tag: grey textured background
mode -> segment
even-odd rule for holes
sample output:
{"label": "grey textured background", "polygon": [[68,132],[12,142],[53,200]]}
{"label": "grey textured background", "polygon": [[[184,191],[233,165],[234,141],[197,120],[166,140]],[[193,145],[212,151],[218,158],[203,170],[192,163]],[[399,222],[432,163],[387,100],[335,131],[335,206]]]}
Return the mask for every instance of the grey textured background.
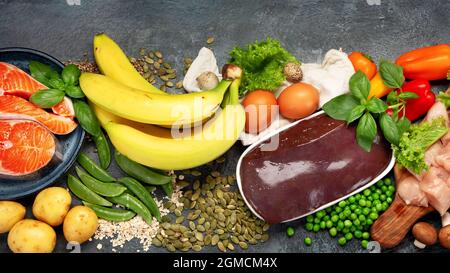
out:
{"label": "grey textured background", "polygon": [[[450,25],[449,18],[450,0],[413,0],[409,1],[381,0],[344,0],[322,1],[313,0],[293,1],[246,1],[240,0],[206,1],[80,0],[81,5],[67,5],[78,0],[0,0],[0,47],[18,46],[29,47],[44,51],[64,61],[69,59],[80,60],[85,52],[91,55],[92,40],[94,33],[107,32],[131,55],[137,55],[140,47],[162,50],[168,61],[179,64],[179,71],[184,56],[195,56],[201,46],[205,46],[207,37],[214,36],[216,41],[212,46],[220,65],[224,64],[228,53],[235,45],[242,45],[270,36],[279,39],[283,45],[303,62],[314,62],[319,60],[328,49],[341,47],[344,51],[361,50],[371,55],[377,60],[381,58],[393,59],[400,54],[413,48],[439,43],[449,43]],[[294,238],[287,238],[285,234],[286,224],[271,227],[271,238],[267,243],[248,249],[253,252],[364,252],[355,240],[345,247],[341,247],[324,232],[309,235],[303,228],[303,220],[289,224],[298,228]],[[237,157],[244,150],[238,143],[227,155],[227,163],[221,167],[223,173],[233,174]],[[417,250],[412,246],[412,238],[408,237],[399,247],[388,251],[401,252],[412,252]],[[97,252],[96,246],[98,242],[89,242],[81,246],[83,252]],[[134,252],[140,247],[134,240],[118,252]],[[0,252],[7,252],[6,235],[0,235]],[[65,242],[59,233],[57,251],[66,252]],[[303,243],[304,236],[313,237],[313,245],[307,248]],[[93,147],[86,143],[84,150],[92,154]],[[107,242],[103,242],[103,252],[111,250]],[[437,224],[438,215],[430,215],[430,219]],[[425,251],[443,251],[436,246]],[[153,248],[150,252],[160,252],[166,250]],[[205,252],[216,251],[216,248],[205,248]],[[112,165],[111,171],[118,175],[118,170]],[[25,203],[32,201],[31,197],[21,200]]]}

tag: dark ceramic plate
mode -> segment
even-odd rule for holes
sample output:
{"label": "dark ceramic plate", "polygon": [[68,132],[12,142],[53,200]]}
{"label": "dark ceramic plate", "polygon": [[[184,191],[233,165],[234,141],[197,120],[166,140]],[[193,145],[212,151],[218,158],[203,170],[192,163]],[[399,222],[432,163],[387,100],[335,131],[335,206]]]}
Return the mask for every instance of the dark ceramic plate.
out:
{"label": "dark ceramic plate", "polygon": [[[84,137],[84,131],[79,125],[72,133],[62,136],[56,136],[58,143],[58,149],[60,153],[60,157],[56,163],[52,162],[47,166],[40,170],[36,173],[28,176],[18,177],[0,177],[0,200],[6,200],[16,199],[34,193],[55,182],[72,166],[82,145]],[[65,65],[55,58],[42,52],[36,50],[25,48],[4,48],[0,50],[0,62],[6,62],[16,66],[29,73],[28,64],[32,61],[37,61],[49,65],[60,72]]]}

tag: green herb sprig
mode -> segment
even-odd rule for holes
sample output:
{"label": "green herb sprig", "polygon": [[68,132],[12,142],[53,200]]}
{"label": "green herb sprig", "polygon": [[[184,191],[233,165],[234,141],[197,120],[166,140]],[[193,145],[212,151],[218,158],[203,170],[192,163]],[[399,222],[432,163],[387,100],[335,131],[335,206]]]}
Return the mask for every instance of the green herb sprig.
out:
{"label": "green herb sprig", "polygon": [[49,89],[41,90],[35,93],[30,97],[30,101],[34,104],[42,108],[50,108],[58,104],[63,100],[65,95],[75,99],[83,98],[84,94],[78,84],[79,84],[78,80],[81,74],[81,72],[77,66],[72,64],[65,66],[60,75],[58,72],[48,65],[33,60],[29,65],[29,69],[32,77],[48,87]]}
{"label": "green herb sprig", "polygon": [[[416,94],[409,92],[402,92],[399,94],[394,90],[389,96],[388,103],[376,97],[369,98],[370,88],[370,82],[366,75],[362,71],[357,71],[350,79],[349,83],[350,93],[336,97],[323,106],[323,110],[331,117],[338,120],[344,120],[349,124],[357,121],[356,136],[357,142],[361,148],[369,153],[378,130],[377,119],[384,136],[390,143],[397,145],[402,134],[409,128],[410,124],[408,120],[403,117],[398,120],[398,115],[399,111],[404,111],[406,103],[405,99],[416,98]],[[404,82],[403,69],[397,65],[387,61],[380,62],[380,73],[385,84],[392,88],[400,89]],[[388,108],[393,109],[393,116],[389,115],[385,112]]]}

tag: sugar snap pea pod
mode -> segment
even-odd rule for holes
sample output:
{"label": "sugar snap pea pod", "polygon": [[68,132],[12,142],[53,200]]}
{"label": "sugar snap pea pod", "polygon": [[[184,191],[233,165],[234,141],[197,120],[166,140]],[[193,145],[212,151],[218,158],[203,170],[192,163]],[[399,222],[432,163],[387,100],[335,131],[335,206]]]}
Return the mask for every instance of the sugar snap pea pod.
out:
{"label": "sugar snap pea pod", "polygon": [[172,182],[170,183],[169,183],[162,185],[161,186],[165,193],[169,198],[171,198],[173,193],[173,186]]}
{"label": "sugar snap pea pod", "polygon": [[131,160],[124,155],[120,153],[116,150],[115,154],[115,158],[116,162],[121,169],[130,176],[138,180],[148,184],[155,185],[161,185],[166,184],[172,181],[171,177],[167,175],[161,174],[150,169]]}
{"label": "sugar snap pea pod", "polygon": [[112,206],[112,203],[97,194],[86,187],[83,183],[73,176],[72,175],[68,175],[68,179],[67,183],[69,188],[72,192],[74,194],[79,198],[84,201],[97,205],[109,207]]}
{"label": "sugar snap pea pod", "polygon": [[120,222],[127,221],[133,218],[133,217],[137,214],[133,212],[128,210],[120,209],[116,209],[104,207],[96,205],[83,201],[84,205],[90,208],[95,212],[98,217],[112,222]]}
{"label": "sugar snap pea pod", "polygon": [[117,196],[123,193],[126,189],[127,188],[119,184],[111,182],[102,182],[94,178],[85,172],[80,168],[77,165],[76,170],[76,172],[79,177],[83,183],[84,184],[91,190],[100,195],[108,197],[112,197]]}
{"label": "sugar snap pea pod", "polygon": [[103,169],[107,169],[109,166],[111,162],[111,156],[110,147],[108,142],[102,130],[100,133],[97,137],[93,137],[96,145],[98,157],[99,157],[100,164]]}
{"label": "sugar snap pea pod", "polygon": [[161,215],[158,206],[154,200],[152,196],[142,184],[136,180],[132,178],[128,177],[124,177],[117,180],[121,183],[127,187],[138,199],[144,203],[154,217],[159,221],[161,220]]}
{"label": "sugar snap pea pod", "polygon": [[110,175],[107,171],[103,169],[99,166],[88,156],[84,153],[80,153],[78,157],[78,163],[91,175],[97,179],[104,182],[111,182],[115,181],[115,178]]}
{"label": "sugar snap pea pod", "polygon": [[149,193],[153,193],[156,189],[156,187],[154,186],[144,186]]}
{"label": "sugar snap pea pod", "polygon": [[120,195],[115,197],[109,197],[108,200],[112,202],[117,204],[122,205],[135,212],[139,215],[150,225],[152,222],[152,216],[150,212],[145,205],[140,200],[130,194],[124,193]]}

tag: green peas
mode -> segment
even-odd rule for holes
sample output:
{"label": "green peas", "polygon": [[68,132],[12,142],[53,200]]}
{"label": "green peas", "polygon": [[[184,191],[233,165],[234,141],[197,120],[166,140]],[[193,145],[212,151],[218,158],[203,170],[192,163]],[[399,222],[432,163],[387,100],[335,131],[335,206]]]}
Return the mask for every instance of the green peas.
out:
{"label": "green peas", "polygon": [[359,205],[363,207],[366,206],[366,200],[362,199],[359,200]]}
{"label": "green peas", "polygon": [[351,227],[352,226],[352,222],[349,220],[345,220],[344,222],[344,226],[347,227]]}
{"label": "green peas", "polygon": [[332,207],[329,207],[324,210],[328,213],[331,213],[333,209]]}
{"label": "green peas", "polygon": [[106,182],[102,182],[92,177],[85,172],[80,168],[77,165],[76,170],[76,172],[79,177],[83,183],[85,185],[91,190],[96,193],[100,195],[108,197],[112,197],[117,196],[123,193],[126,189],[125,187],[116,183]]}
{"label": "green peas", "polygon": [[341,213],[342,212],[342,208],[340,207],[336,207],[335,211],[338,213]]}
{"label": "green peas", "polygon": [[383,211],[383,207],[382,204],[377,204],[375,208],[376,208],[376,210],[380,212],[381,211]]}
{"label": "green peas", "polygon": [[346,217],[350,217],[352,213],[351,210],[347,209],[345,209],[344,212],[343,212]]}
{"label": "green peas", "polygon": [[305,227],[307,231],[312,231],[314,226],[312,223],[307,223]]}
{"label": "green peas", "polygon": [[339,217],[337,215],[333,215],[331,218],[331,220],[334,224],[335,223],[339,221]]}
{"label": "green peas", "polygon": [[393,199],[390,197],[389,196],[386,200],[386,202],[390,204],[391,202],[392,204]]}
{"label": "green peas", "polygon": [[324,216],[325,216],[325,212],[323,211],[319,211],[316,213],[316,217],[320,219]]}
{"label": "green peas", "polygon": [[293,237],[295,233],[295,229],[293,227],[289,226],[286,231],[287,236],[289,237]]}
{"label": "green peas", "polygon": [[313,227],[313,232],[317,233],[320,229],[320,225],[319,224],[315,224]]}
{"label": "green peas", "polygon": [[308,215],[306,218],[306,220],[308,223],[312,223],[314,221],[314,217],[312,215]]}
{"label": "green peas", "polygon": [[376,220],[378,218],[378,214],[374,212],[373,212],[369,214],[369,218],[373,220]]}
{"label": "green peas", "polygon": [[325,221],[321,221],[320,224],[319,223],[321,229],[325,229],[326,228],[326,224]]}
{"label": "green peas", "polygon": [[363,208],[363,214],[367,216],[368,214],[369,216],[370,210],[369,208]]}
{"label": "green peas", "polygon": [[321,219],[326,222],[330,220],[330,216],[326,215]]}
{"label": "green peas", "polygon": [[320,223],[320,219],[319,218],[315,218],[314,221],[315,224],[319,224]]}
{"label": "green peas", "polygon": [[362,214],[362,210],[360,208],[356,208],[358,209],[355,209],[354,213],[355,211],[355,214],[359,215]]}
{"label": "green peas", "polygon": [[150,194],[143,185],[134,179],[129,177],[123,177],[125,178],[120,178],[118,181],[124,185],[129,190],[141,201],[142,201],[149,210],[154,217],[159,221],[161,220],[161,215],[158,206]]}
{"label": "green peas", "polygon": [[344,237],[340,237],[338,240],[338,244],[341,246],[345,246],[347,242],[346,238]]}
{"label": "green peas", "polygon": [[356,219],[354,220],[353,221],[353,225],[355,226],[359,226],[361,224],[360,220]]}
{"label": "green peas", "polygon": [[391,185],[388,186],[388,191],[391,192],[395,192],[395,187]]}
{"label": "green peas", "polygon": [[348,228],[346,227],[342,229],[342,233],[345,234],[350,232],[350,228]]}
{"label": "green peas", "polygon": [[133,218],[136,214],[136,213],[127,210],[119,209],[108,208],[88,203],[88,202],[83,201],[84,205],[90,208],[95,212],[98,217],[112,222],[120,222],[127,221]]}
{"label": "green peas", "polygon": [[112,203],[98,195],[83,184],[83,183],[73,176],[69,174],[67,183],[69,188],[73,194],[80,198],[81,200],[86,201],[92,204],[109,207],[112,206]]}
{"label": "green peas", "polygon": [[373,206],[372,205],[372,204],[371,200],[367,200],[366,202],[366,206],[369,207]]}
{"label": "green peas", "polygon": [[381,187],[381,189],[384,193],[385,192],[388,190],[388,187],[384,185]]}
{"label": "green peas", "polygon": [[361,199],[361,195],[360,194],[356,194],[355,196],[355,200],[358,201]]}
{"label": "green peas", "polygon": [[357,205],[355,204],[351,204],[350,207],[351,210],[354,211],[357,209]]}
{"label": "green peas", "polygon": [[367,219],[366,222],[367,225],[370,226],[373,224],[373,220],[369,219]]}
{"label": "green peas", "polygon": [[351,221],[352,220],[355,220],[359,217],[354,213],[353,212],[350,216]]}
{"label": "green peas", "polygon": [[340,220],[342,220],[342,221],[346,219],[347,218],[343,212],[342,211],[339,215]]}
{"label": "green peas", "polygon": [[392,185],[392,180],[389,178],[385,178],[384,183],[387,187],[388,186]]}
{"label": "green peas", "polygon": [[375,193],[376,192],[379,196],[380,195],[383,193],[380,189],[376,189]]}
{"label": "green peas", "polygon": [[362,248],[367,249],[368,243],[368,241],[366,240],[362,240],[361,243]]}
{"label": "green peas", "polygon": [[357,230],[354,232],[354,236],[358,239],[362,238],[362,232],[359,230]]}
{"label": "green peas", "polygon": [[329,220],[327,221],[326,221],[325,225],[327,226],[325,227],[329,229],[333,227],[333,222]]}
{"label": "green peas", "polygon": [[379,198],[379,194],[377,193],[373,193],[372,198],[373,196],[373,200],[378,200]]}
{"label": "green peas", "polygon": [[355,203],[356,200],[354,196],[350,196],[349,199],[348,199],[351,204]]}
{"label": "green peas", "polygon": [[312,239],[310,237],[306,237],[304,240],[304,242],[306,246],[310,246],[312,243]]}
{"label": "green peas", "polygon": [[106,171],[99,166],[90,158],[84,153],[80,153],[77,160],[80,165],[91,175],[97,179],[104,182],[111,182],[115,181],[115,178],[113,177]]}
{"label": "green peas", "polygon": [[343,208],[347,205],[346,201],[341,201],[338,203],[339,207]]}
{"label": "green peas", "polygon": [[370,189],[367,189],[363,191],[363,193],[365,196],[369,196],[371,193]]}
{"label": "green peas", "polygon": [[344,228],[344,223],[341,221],[339,221],[337,225],[337,230],[340,231]]}
{"label": "green peas", "polygon": [[330,236],[335,237],[337,234],[337,229],[335,228],[331,228],[329,231]]}
{"label": "green peas", "polygon": [[370,237],[370,236],[369,232],[363,232],[362,234],[362,238],[365,239],[369,239]]}
{"label": "green peas", "polygon": [[121,169],[126,173],[132,177],[138,180],[148,184],[155,185],[159,185],[172,184],[172,179],[170,176],[162,174],[150,169],[135,162],[123,155],[116,150],[115,156],[116,162]]}
{"label": "green peas", "polygon": [[101,167],[104,169],[108,168],[111,162],[111,153],[109,144],[102,130],[100,130],[100,134],[97,136],[93,136],[94,141],[97,149],[97,152]]}
{"label": "green peas", "polygon": [[150,212],[145,205],[139,200],[133,196],[127,193],[124,193],[116,197],[110,197],[109,200],[117,204],[118,204],[122,205],[135,212],[139,215],[150,225],[152,222],[152,216]]}
{"label": "green peas", "polygon": [[344,236],[346,240],[346,241],[350,241],[353,237],[352,233],[346,233],[348,234],[344,234],[346,235]]}

